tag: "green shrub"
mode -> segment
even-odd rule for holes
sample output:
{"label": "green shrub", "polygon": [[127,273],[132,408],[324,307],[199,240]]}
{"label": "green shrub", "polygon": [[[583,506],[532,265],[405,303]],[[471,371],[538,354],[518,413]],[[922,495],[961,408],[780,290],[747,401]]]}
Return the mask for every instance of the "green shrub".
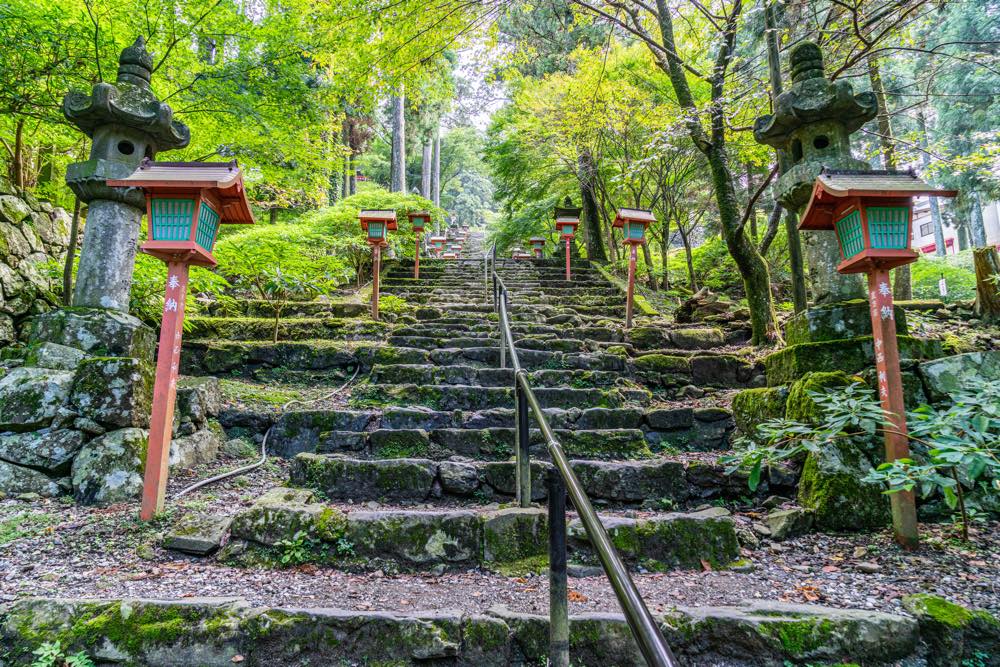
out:
{"label": "green shrub", "polygon": [[[966,250],[959,253],[942,257],[923,255],[918,261],[911,265],[911,276],[913,299],[941,299],[945,301],[967,301],[975,298],[975,275],[971,250]],[[940,297],[939,288],[939,281],[942,276],[947,280],[948,297]]]}

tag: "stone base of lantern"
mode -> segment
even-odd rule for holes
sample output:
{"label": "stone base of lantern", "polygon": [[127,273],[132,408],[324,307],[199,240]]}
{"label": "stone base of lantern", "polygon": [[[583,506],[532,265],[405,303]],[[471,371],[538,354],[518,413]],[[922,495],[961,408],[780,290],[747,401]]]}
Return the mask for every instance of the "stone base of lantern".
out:
{"label": "stone base of lantern", "polygon": [[[796,314],[787,321],[784,327],[785,344],[791,346],[799,344],[867,337],[873,335],[868,302],[865,298],[830,304],[811,307],[804,311]],[[909,335],[905,311],[896,305],[894,312],[897,334],[902,336]]]}
{"label": "stone base of lantern", "polygon": [[[2,363],[10,370],[0,379],[0,492],[10,495],[33,493],[45,497],[72,495],[80,503],[101,504],[136,501],[140,498],[151,408],[156,332],[131,315],[114,310],[90,308],[68,308],[48,312],[33,318],[23,331],[24,346],[4,350]],[[174,428],[179,437],[170,457],[181,465],[205,462],[218,450],[218,431],[209,419],[219,412],[218,383],[204,382],[179,389]]]}

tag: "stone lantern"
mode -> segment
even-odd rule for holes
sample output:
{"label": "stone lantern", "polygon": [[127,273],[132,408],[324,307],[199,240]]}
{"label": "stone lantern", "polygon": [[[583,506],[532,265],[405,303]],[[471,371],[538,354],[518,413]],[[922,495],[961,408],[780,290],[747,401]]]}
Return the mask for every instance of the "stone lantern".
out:
{"label": "stone lantern", "polygon": [[189,144],[190,134],[187,126],[173,119],[173,113],[169,106],[159,101],[150,88],[153,61],[145,46],[144,38],[138,37],[134,44],[122,51],[115,84],[101,82],[94,85],[90,94],[75,91],[67,94],[63,102],[63,112],[68,121],[93,140],[88,161],[68,165],[66,183],[89,208],[73,299],[73,306],[111,309],[127,312],[141,219],[145,209],[145,196],[141,188],[109,186],[107,180],[124,179],[136,170],[144,158],[153,159],[158,151],[182,148]]}
{"label": "stone lantern", "polygon": [[[839,170],[866,170],[871,168],[867,162],[854,158],[850,150],[850,135],[877,115],[878,101],[872,91],[855,94],[848,81],[831,81],[825,77],[822,52],[813,42],[802,42],[793,49],[790,58],[792,84],[787,91],[777,96],[772,114],[757,118],[754,124],[754,135],[757,141],[782,151],[787,155],[789,167],[777,180],[775,191],[778,201],[788,210],[801,213],[809,199],[816,178],[824,168]],[[859,280],[850,276],[845,277],[831,269],[839,263],[839,251],[833,233],[818,231],[803,235],[814,304],[834,303],[865,296]]]}

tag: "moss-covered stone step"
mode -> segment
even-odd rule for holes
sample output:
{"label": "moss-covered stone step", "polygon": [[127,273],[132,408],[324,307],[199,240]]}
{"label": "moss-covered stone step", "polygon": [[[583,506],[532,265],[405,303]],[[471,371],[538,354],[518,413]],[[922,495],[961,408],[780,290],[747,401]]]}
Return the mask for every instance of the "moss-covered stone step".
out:
{"label": "moss-covered stone step", "polygon": [[[547,615],[516,613],[501,608],[411,612],[353,611],[331,608],[295,609],[255,606],[237,598],[191,598],[173,601],[56,599],[34,598],[14,601],[4,607],[0,638],[11,665],[30,664],[33,651],[44,642],[59,642],[67,654],[83,651],[87,655],[117,655],[123,663],[141,665],[178,664],[166,657],[198,656],[199,665],[223,667],[237,662],[248,667],[270,667],[283,664],[364,665],[403,665],[440,664],[455,667],[501,667],[546,664],[549,632]],[[904,664],[959,665],[970,659],[989,634],[968,623],[958,624],[949,636],[955,641],[938,640],[944,633],[921,616],[915,618],[872,611],[766,601],[749,601],[732,607],[677,607],[654,615],[665,638],[683,664],[758,667],[762,665],[875,665]],[[569,649],[573,665],[580,667],[641,667],[644,661],[621,613],[583,613],[570,616]],[[959,606],[967,617],[975,614]]]}
{"label": "moss-covered stone step", "polygon": [[[369,384],[355,387],[350,402],[354,407],[374,407],[390,405],[420,405],[439,410],[479,410],[513,405],[514,396],[513,387],[485,387],[456,385]],[[641,389],[623,388],[607,389],[558,387],[539,387],[533,391],[543,407],[619,407],[628,404],[639,405],[648,404],[651,398],[648,391]]]}
{"label": "moss-covered stone step", "polygon": [[[390,329],[390,324],[370,320],[327,317],[329,318],[290,318],[280,320],[278,326],[278,340],[327,339],[354,340],[370,340],[382,338]],[[190,325],[189,333],[194,338],[226,339],[239,341],[250,340],[271,340],[274,334],[274,318],[204,317],[196,316],[190,318],[185,322]]]}
{"label": "moss-covered stone step", "polygon": [[[456,336],[436,338],[430,337],[406,336],[390,336],[387,341],[393,346],[430,350],[444,348],[456,348],[481,347],[492,344],[499,345],[499,335],[482,334],[477,336]],[[544,336],[515,336],[514,341],[517,348],[542,350],[554,352],[582,352],[588,349],[587,342],[576,338],[557,338],[550,335]]]}
{"label": "moss-covered stone step", "polygon": [[[440,461],[422,457],[382,459],[359,458],[350,456],[302,453],[293,458],[289,482],[292,486],[312,489],[332,500],[407,502],[424,502],[444,498],[457,499],[469,503],[479,503],[512,498],[515,493],[515,464],[512,460],[496,461],[480,461],[459,457]],[[571,466],[591,499],[616,505],[676,508],[718,499],[735,502],[749,495],[745,476],[738,476],[731,482],[720,484],[717,479],[725,476],[724,466],[663,456],[643,460],[609,461],[590,458],[571,460]],[[545,478],[552,466],[542,459],[532,459],[532,499],[540,502],[547,498]],[[764,488],[757,495],[769,492],[768,480],[765,475]]]}
{"label": "moss-covered stone step", "polygon": [[[518,355],[521,365],[528,370],[551,369],[578,369],[600,371],[627,371],[626,356],[610,353],[581,353],[577,354],[525,349],[518,349]],[[431,362],[438,365],[446,365],[465,364],[495,367],[499,366],[500,354],[498,346],[431,350],[426,353]]]}
{"label": "moss-covered stone step", "polygon": [[733,355],[701,352],[692,356],[656,352],[638,355],[631,359],[631,367],[636,378],[653,387],[670,387],[691,384],[701,387],[736,388],[745,388],[764,384],[764,378],[757,367],[746,359]]}
{"label": "moss-covered stone step", "polygon": [[338,318],[345,318],[364,317],[370,310],[370,305],[366,303],[323,301],[299,301],[283,302],[273,305],[269,302],[257,299],[246,299],[233,304],[215,304],[208,307],[210,314],[216,316],[226,316],[226,309],[235,308],[245,317],[254,317],[273,318],[275,305],[280,306],[282,318],[323,315]]}
{"label": "moss-covered stone step", "polygon": [[188,375],[225,374],[233,373],[249,377],[258,369],[281,368],[296,370],[320,370],[343,369],[351,372],[359,365],[362,372],[366,372],[377,364],[418,364],[431,362],[427,351],[387,345],[383,342],[323,340],[280,341],[276,344],[269,341],[235,341],[204,339],[192,339],[184,341],[184,353],[181,358],[181,372]]}
{"label": "moss-covered stone step", "polygon": [[[378,384],[450,384],[473,385],[489,387],[509,387],[514,385],[514,371],[510,368],[484,368],[465,365],[439,366],[428,364],[396,364],[392,365],[377,365],[372,369],[370,380]],[[619,373],[608,371],[560,370],[537,370],[529,373],[529,379],[533,387],[546,387],[569,386],[578,388],[605,387],[626,383]]]}
{"label": "moss-covered stone step", "polygon": [[[547,554],[546,512],[542,508],[407,510],[340,511],[322,502],[309,490],[278,488],[266,493],[252,506],[236,514],[231,525],[231,541],[219,555],[222,560],[239,564],[279,564],[284,551],[295,545],[297,561],[350,570],[391,570],[416,571],[434,568],[501,567]],[[724,568],[738,558],[739,550],[733,521],[721,507],[700,512],[656,514],[637,519],[604,514],[601,519],[609,529],[622,557],[629,565],[659,571],[702,568],[706,562],[714,568]],[[570,523],[569,558],[580,563],[595,561],[588,541]]]}

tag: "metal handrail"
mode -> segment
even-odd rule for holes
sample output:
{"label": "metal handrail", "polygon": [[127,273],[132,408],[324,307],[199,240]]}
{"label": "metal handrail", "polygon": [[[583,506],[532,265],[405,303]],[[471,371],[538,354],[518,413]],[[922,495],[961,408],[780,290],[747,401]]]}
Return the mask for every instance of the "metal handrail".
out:
{"label": "metal handrail", "polygon": [[556,667],[569,667],[568,645],[569,637],[566,561],[566,526],[565,499],[568,495],[593,546],[647,664],[653,667],[679,667],[677,662],[619,555],[571,466],[563,448],[551,428],[540,404],[531,387],[527,371],[520,365],[510,325],[508,309],[510,296],[505,284],[496,271],[496,250],[494,245],[492,251],[485,256],[487,290],[491,279],[493,284],[493,301],[499,320],[501,351],[501,367],[505,367],[505,354],[508,350],[515,377],[515,395],[517,406],[515,417],[517,439],[516,456],[518,502],[523,507],[529,506],[531,500],[527,413],[529,408],[540,429],[557,474],[550,474],[548,480],[550,575],[550,664]]}

